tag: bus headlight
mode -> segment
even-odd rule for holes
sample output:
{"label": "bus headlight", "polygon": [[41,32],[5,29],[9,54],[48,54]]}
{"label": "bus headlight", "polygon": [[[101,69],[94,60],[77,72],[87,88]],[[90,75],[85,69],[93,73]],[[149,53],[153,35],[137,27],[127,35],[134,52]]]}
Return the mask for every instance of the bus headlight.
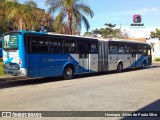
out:
{"label": "bus headlight", "polygon": [[7,64],[4,64],[3,67],[5,69],[7,69]]}
{"label": "bus headlight", "polygon": [[5,63],[3,66],[4,69],[15,70],[19,70],[20,68],[20,66],[16,63]]}

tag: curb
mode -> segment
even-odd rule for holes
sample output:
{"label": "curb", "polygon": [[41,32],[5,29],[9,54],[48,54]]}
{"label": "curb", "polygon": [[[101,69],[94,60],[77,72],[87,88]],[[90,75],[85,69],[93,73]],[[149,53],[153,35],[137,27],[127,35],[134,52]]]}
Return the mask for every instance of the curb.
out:
{"label": "curb", "polygon": [[0,77],[0,81],[15,80],[19,80],[26,79],[26,77],[18,76],[7,75],[3,75],[1,76]]}
{"label": "curb", "polygon": [[0,62],[3,62],[3,60],[4,59],[0,58]]}
{"label": "curb", "polygon": [[160,63],[160,61],[152,61],[152,63]]}

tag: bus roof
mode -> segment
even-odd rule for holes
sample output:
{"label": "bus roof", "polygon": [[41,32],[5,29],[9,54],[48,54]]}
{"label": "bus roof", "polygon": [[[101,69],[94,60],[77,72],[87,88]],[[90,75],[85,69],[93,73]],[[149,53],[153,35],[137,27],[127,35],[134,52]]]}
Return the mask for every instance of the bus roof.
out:
{"label": "bus roof", "polygon": [[148,44],[148,43],[134,40],[120,39],[112,39],[108,38],[110,39],[97,39],[101,41],[106,41],[110,42],[114,41],[112,42],[117,42],[130,43],[134,43],[137,44],[135,43],[139,44],[137,43],[142,44]]}
{"label": "bus roof", "polygon": [[61,36],[66,37],[64,36],[71,37],[81,38],[92,39],[97,40],[97,38],[89,37],[85,37],[77,35],[61,34],[54,33],[48,32],[49,33],[45,32],[41,32],[31,31],[9,31],[11,32],[7,32],[3,34],[17,33],[26,33],[31,34],[35,34],[39,35],[37,34],[41,35],[40,34],[44,35],[48,35]]}
{"label": "bus roof", "polygon": [[28,33],[41,34],[47,34],[43,32],[28,31],[22,31],[24,30],[20,31],[11,31],[4,33],[4,35],[8,34],[17,33]]}
{"label": "bus roof", "polygon": [[61,34],[53,33],[50,32],[46,34],[52,35],[63,36],[75,37],[82,38],[94,39],[98,39],[97,38],[91,37],[86,37],[78,35],[73,35],[65,34]]}
{"label": "bus roof", "polygon": [[54,33],[48,32],[50,33],[42,32],[28,31],[12,31],[4,33],[4,34],[17,33],[17,32],[24,33],[35,34],[39,35],[37,34],[41,35],[39,34],[46,35],[50,35],[61,36],[66,37],[64,36],[70,37],[83,38],[95,40],[102,41],[113,42],[111,41],[116,42],[122,42],[129,43],[133,43],[137,44],[135,43],[140,44],[147,44],[149,43],[134,40],[130,40],[120,39],[112,39],[110,38],[106,39],[95,37],[85,37],[77,35],[60,34]]}

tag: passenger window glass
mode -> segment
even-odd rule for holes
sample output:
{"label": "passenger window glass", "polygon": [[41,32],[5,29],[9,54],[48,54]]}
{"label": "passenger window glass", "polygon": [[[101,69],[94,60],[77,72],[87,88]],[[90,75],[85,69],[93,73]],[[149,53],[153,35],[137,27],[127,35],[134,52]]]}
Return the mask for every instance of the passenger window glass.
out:
{"label": "passenger window glass", "polygon": [[143,54],[147,54],[147,46],[143,46]]}
{"label": "passenger window glass", "polygon": [[148,50],[148,54],[150,57],[151,53],[151,50]]}
{"label": "passenger window glass", "polygon": [[118,46],[118,53],[120,54],[124,54],[124,46]]}
{"label": "passenger window glass", "polygon": [[133,53],[136,54],[137,53],[136,46],[130,46],[130,53],[133,54]]}
{"label": "passenger window glass", "polygon": [[49,38],[48,42],[49,40],[49,47],[50,49],[49,48],[50,53],[63,53],[63,40],[59,39],[59,40],[55,38]]}
{"label": "passenger window glass", "polygon": [[110,44],[109,49],[110,54],[117,54],[117,46],[115,45],[111,45]]}
{"label": "passenger window glass", "polygon": [[78,47],[77,45],[78,53],[81,54],[89,54],[90,50],[90,42],[83,40],[79,40],[77,41],[78,43]]}
{"label": "passenger window glass", "polygon": [[32,36],[31,39],[31,52],[36,53],[47,53],[48,51],[48,42],[46,38],[42,37],[40,37]]}
{"label": "passenger window glass", "polygon": [[130,52],[130,50],[129,46],[125,46],[126,55],[127,54],[131,53]]}
{"label": "passenger window glass", "polygon": [[140,55],[142,52],[142,46],[138,46],[137,48],[139,49],[137,51]]}
{"label": "passenger window glass", "polygon": [[68,40],[66,40],[65,43],[65,48],[64,46],[65,50],[64,52],[67,53],[76,53],[76,41]]}

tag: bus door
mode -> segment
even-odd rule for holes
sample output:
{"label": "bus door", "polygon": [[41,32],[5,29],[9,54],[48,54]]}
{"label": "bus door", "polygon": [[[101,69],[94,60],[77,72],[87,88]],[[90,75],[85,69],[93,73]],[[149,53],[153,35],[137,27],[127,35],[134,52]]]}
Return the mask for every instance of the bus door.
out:
{"label": "bus door", "polygon": [[151,47],[147,48],[147,52],[148,60],[148,64],[151,65],[152,63],[152,59],[151,48],[149,48]]}
{"label": "bus door", "polygon": [[[90,49],[89,60],[89,72],[97,72],[98,70],[98,41],[92,41],[90,45]],[[105,68],[104,66],[103,68]]]}
{"label": "bus door", "polygon": [[79,73],[88,72],[89,72],[89,43],[86,41],[78,41],[78,45],[79,59]]}
{"label": "bus door", "polygon": [[[27,40],[25,41],[29,41],[27,43],[29,54],[27,54],[28,72],[28,76],[35,77],[43,76],[40,74],[43,72],[41,72],[45,65],[45,68],[49,67],[45,64],[49,62],[47,60],[49,59],[44,59],[42,58],[46,58],[42,55],[48,52],[48,48],[44,38],[43,36],[29,35],[27,35],[26,38]],[[48,75],[48,72],[47,73]]]}
{"label": "bus door", "polygon": [[27,70],[28,76],[33,77],[39,77],[39,73],[40,71],[39,66],[40,54],[38,54],[40,50],[39,46],[37,45],[39,45],[38,41],[38,37],[33,35],[26,35],[26,43],[28,50],[29,53],[28,53],[26,57],[27,57],[28,71]]}
{"label": "bus door", "polygon": [[111,44],[113,43],[109,44],[109,51],[108,62],[108,66],[109,68],[107,69],[112,70],[116,70],[117,69],[118,55],[117,44]]}
{"label": "bus door", "polygon": [[131,56],[131,67],[136,67],[136,57],[137,55],[136,50],[136,46],[130,46]]}
{"label": "bus door", "polygon": [[28,76],[33,77],[39,77],[39,55],[37,54],[29,54],[27,55],[28,67]]}

